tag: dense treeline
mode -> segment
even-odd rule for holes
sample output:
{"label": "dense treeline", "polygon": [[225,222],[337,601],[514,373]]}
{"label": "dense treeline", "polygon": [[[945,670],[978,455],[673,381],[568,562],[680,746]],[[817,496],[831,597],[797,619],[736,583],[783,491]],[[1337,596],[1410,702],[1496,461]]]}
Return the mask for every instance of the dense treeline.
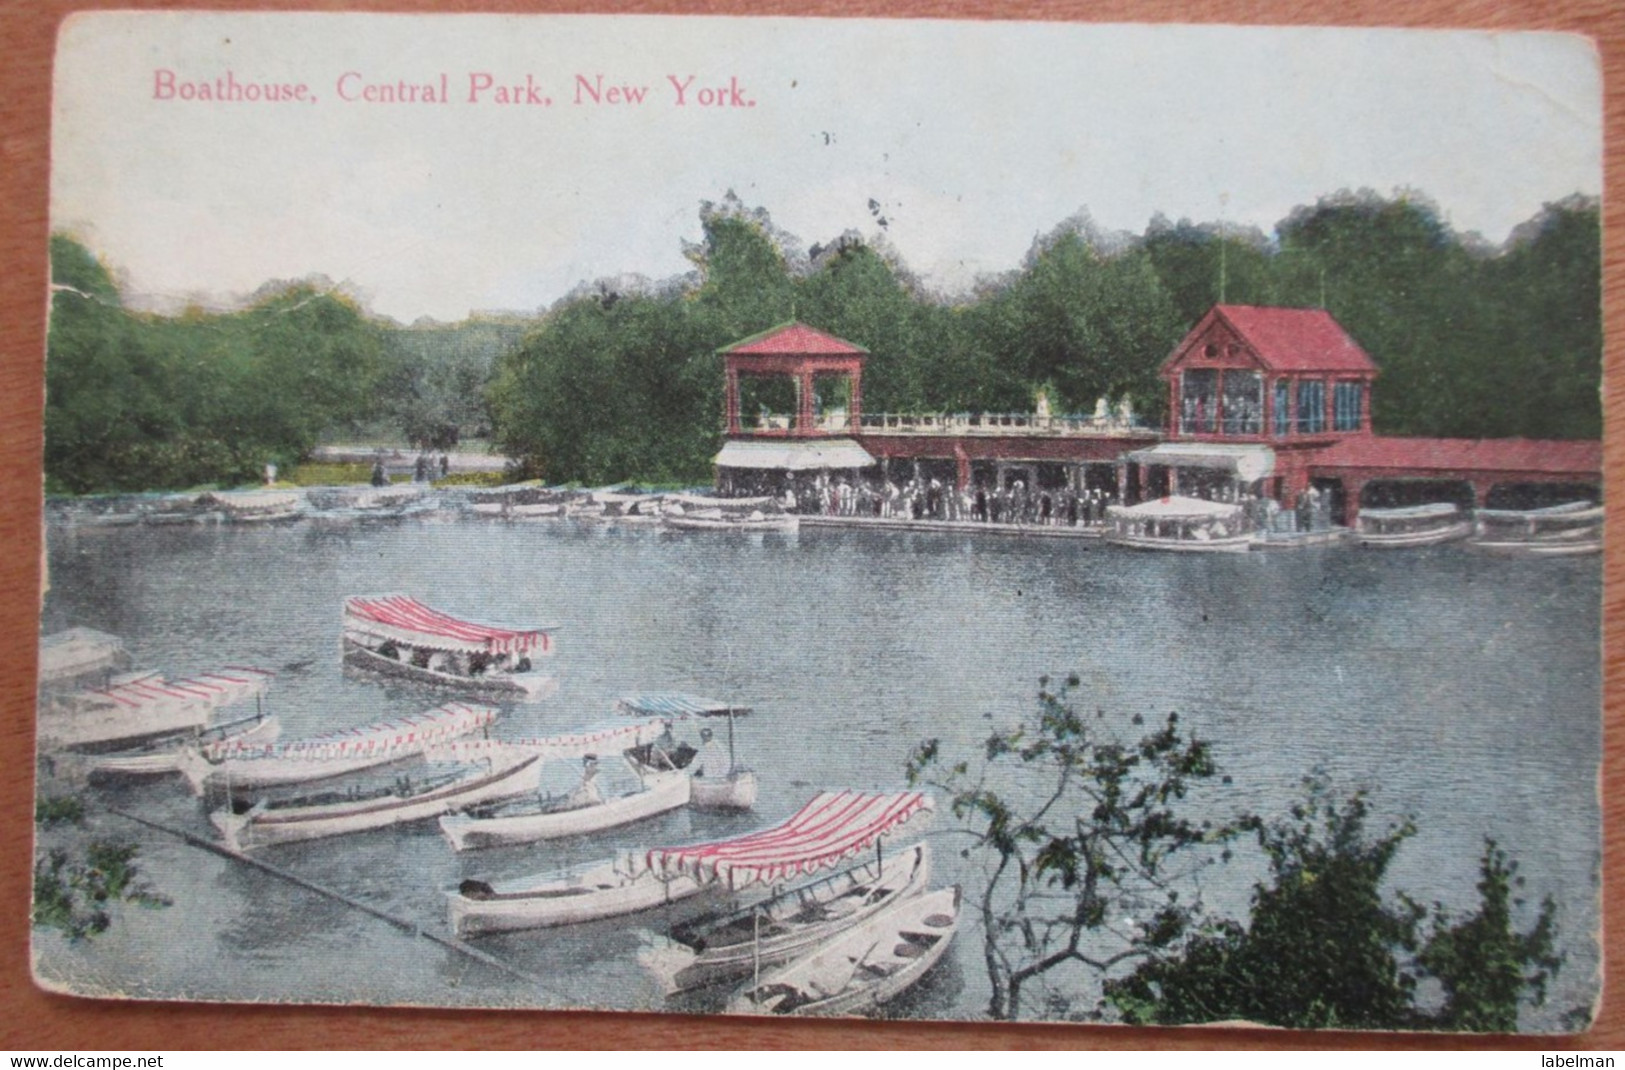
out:
{"label": "dense treeline", "polygon": [[793,318],[866,346],[865,411],[1028,411],[1041,387],[1059,411],[1091,411],[1097,398],[1130,398],[1143,416],[1159,419],[1165,395],[1156,368],[1188,328],[1217,301],[1328,308],[1382,368],[1372,409],[1379,432],[1469,437],[1599,437],[1601,424],[1600,228],[1596,202],[1576,197],[1547,207],[1498,249],[1454,232],[1424,199],[1339,194],[1293,213],[1274,233],[1155,218],[1142,236],[1103,233],[1078,216],[1036,241],[1023,266],[955,303],[928,293],[884,243],[849,235],[807,248],[735,198],[701,206],[702,240],[686,250],[696,271],[659,285],[636,280],[582,287],[539,317],[404,328],[371,319],[347,299],[307,283],[272,287],[243,312],[156,317],[124,310],[110,276],[86,249],[65,238],[53,239],[53,306],[47,408],[47,473],[54,488],[81,492],[251,479],[268,460],[286,464],[307,453],[320,435],[367,432],[439,448],[485,432],[529,474],[556,480],[706,481],[720,439],[721,375],[717,348]]}
{"label": "dense treeline", "polygon": [[126,310],[107,270],[83,247],[60,235],[52,239],[53,300],[48,347],[45,464],[49,490],[76,493],[254,481],[267,463],[289,463],[308,453],[324,430],[368,416],[385,366],[379,328],[347,300],[299,283],[275,288],[242,311],[223,314],[192,311],[173,317],[141,315]]}
{"label": "dense treeline", "polygon": [[1381,369],[1374,407],[1376,429],[1383,433],[1471,437],[1591,438],[1600,436],[1601,321],[1599,216],[1596,203],[1576,197],[1548,207],[1497,250],[1452,231],[1425,200],[1364,194],[1330,197],[1283,220],[1273,240],[1255,231],[1154,219],[1142,237],[1102,234],[1080,217],[1036,241],[1023,267],[959,304],[932,299],[886,248],[849,235],[804,254],[761,213],[732,201],[702,207],[704,241],[688,251],[698,273],[691,285],[629,296],[604,287],[561,302],[524,344],[500,359],[490,395],[496,441],[534,475],[599,483],[634,475],[657,480],[706,480],[720,437],[721,379],[717,348],[793,317],[867,347],[864,411],[1029,411],[1040,387],[1062,411],[1090,411],[1098,397],[1130,398],[1138,412],[1159,419],[1165,398],[1157,367],[1189,328],[1216,302],[1327,308],[1372,355]]}

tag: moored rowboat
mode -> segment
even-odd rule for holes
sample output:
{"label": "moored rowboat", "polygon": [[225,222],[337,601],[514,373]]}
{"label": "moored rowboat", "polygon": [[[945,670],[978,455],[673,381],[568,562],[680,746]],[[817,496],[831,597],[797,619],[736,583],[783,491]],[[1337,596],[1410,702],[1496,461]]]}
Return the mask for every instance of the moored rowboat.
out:
{"label": "moored rowboat", "polygon": [[1438,502],[1402,508],[1364,508],[1359,512],[1356,523],[1356,540],[1362,544],[1378,548],[1410,548],[1436,545],[1468,537],[1472,533],[1473,524],[1454,503]]}
{"label": "moored rowboat", "polygon": [[379,792],[348,797],[340,793],[289,800],[281,804],[261,802],[241,813],[234,807],[210,814],[229,848],[235,851],[368,830],[424,819],[494,799],[507,798],[537,790],[540,780],[540,759],[534,755],[514,754],[445,777],[422,780],[415,784],[405,777]]}
{"label": "moored rowboat", "polygon": [[886,1003],[918,981],[944,954],[956,931],[960,905],[960,888],[954,887],[903,901],[783,967],[766,974],[738,994],[728,1005],[728,1013],[815,1016],[862,1014]]}
{"label": "moored rowboat", "polygon": [[440,829],[455,851],[519,844],[589,834],[639,821],[680,807],[688,803],[690,778],[680,771],[661,774],[645,774],[641,789],[585,806],[571,806],[564,800],[520,802],[489,813],[464,813],[444,816],[439,819]]}
{"label": "moored rowboat", "polygon": [[931,812],[931,799],[919,792],[879,794],[844,791],[821,793],[781,825],[733,839],[649,851],[642,857],[618,857],[575,873],[534,875],[503,881],[466,880],[448,895],[449,919],[453,932],[463,935],[564,925],[638,912],[691,896],[711,887],[735,890],[753,883],[775,883],[814,873],[871,848],[883,837],[919,814]]}
{"label": "moored rowboat", "polygon": [[599,919],[632,914],[691,897],[707,888],[705,883],[683,874],[666,880],[649,870],[639,869],[635,860],[618,858],[571,873],[528,877],[508,882],[463,881],[457,890],[448,894],[450,927],[455,935],[464,936],[575,924]]}
{"label": "moored rowboat", "polygon": [[178,767],[199,796],[211,785],[223,785],[234,791],[322,781],[421,756],[427,750],[490,726],[499,716],[498,709],[453,702],[424,713],[273,745],[242,742],[205,748],[187,747],[178,755]]}
{"label": "moored rowboat", "polygon": [[749,974],[754,970],[783,964],[898,903],[924,892],[929,882],[930,862],[927,844],[921,843],[867,864],[782,893],[750,907],[721,917],[699,918],[673,928],[669,947],[649,949],[641,961],[674,993]]}

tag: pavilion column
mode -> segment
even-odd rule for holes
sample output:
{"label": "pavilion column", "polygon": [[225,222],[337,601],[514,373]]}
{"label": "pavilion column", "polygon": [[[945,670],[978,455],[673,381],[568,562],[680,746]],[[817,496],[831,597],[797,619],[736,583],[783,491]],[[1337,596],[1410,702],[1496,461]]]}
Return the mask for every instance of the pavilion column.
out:
{"label": "pavilion column", "polygon": [[729,434],[741,434],[739,385],[737,369],[730,367],[727,374],[725,388],[725,432]]}
{"label": "pavilion column", "polygon": [[803,371],[798,379],[799,387],[797,429],[804,434],[810,434],[814,432],[813,402],[814,378],[811,371]]}
{"label": "pavilion column", "polygon": [[853,433],[861,430],[861,365],[856,365],[852,371],[850,381],[849,428]]}
{"label": "pavilion column", "polygon": [[956,490],[962,492],[969,487],[971,479],[971,465],[970,460],[962,445],[956,442],[954,449],[956,466]]}

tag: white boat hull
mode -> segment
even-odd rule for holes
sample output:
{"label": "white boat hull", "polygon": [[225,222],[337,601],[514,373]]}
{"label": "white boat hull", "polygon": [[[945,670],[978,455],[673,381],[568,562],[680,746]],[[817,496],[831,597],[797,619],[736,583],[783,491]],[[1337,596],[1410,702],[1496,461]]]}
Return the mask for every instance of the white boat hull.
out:
{"label": "white boat hull", "polygon": [[453,782],[416,796],[383,796],[378,798],[312,805],[251,810],[243,815],[219,810],[210,816],[230,849],[236,851],[382,828],[432,817],[486,801],[512,797],[537,790],[540,780],[541,759],[530,755],[487,770],[477,770]]}
{"label": "white boat hull", "polygon": [[806,1016],[860,1015],[887,1003],[920,979],[943,956],[956,930],[961,896],[957,886],[901,902],[843,935],[820,946],[790,964],[765,974],[735,997],[728,1006],[728,1013]]}
{"label": "white boat hull", "polygon": [[758,795],[758,782],[755,773],[747,770],[738,770],[724,778],[696,777],[692,779],[689,804],[693,809],[705,811],[748,810],[753,807]]}
{"label": "white boat hull", "polygon": [[794,531],[799,529],[799,517],[792,515],[772,516],[753,521],[745,518],[707,517],[702,516],[665,514],[660,518],[664,524],[679,530],[724,531]]}
{"label": "white boat hull", "polygon": [[97,708],[74,711],[63,710],[41,711],[38,720],[38,733],[41,747],[45,749],[137,742],[155,737],[202,730],[211,716],[211,708],[202,702],[149,711],[138,715],[122,709]]}
{"label": "white boat hull", "polygon": [[469,814],[446,815],[439,819],[440,829],[454,850],[462,851],[527,843],[588,834],[646,819],[678,808],[689,802],[689,776],[680,773],[646,774],[644,790],[610,799],[602,803],[563,811],[481,817]]}
{"label": "white boat hull", "polygon": [[412,665],[408,662],[387,657],[346,638],[344,645],[344,660],[347,665],[370,672],[396,677],[422,684],[475,695],[506,698],[521,701],[538,701],[556,693],[559,681],[552,675],[536,672],[514,673],[494,673],[478,676],[464,676],[436,671]]}
{"label": "white boat hull", "polygon": [[1533,556],[1575,556],[1601,553],[1605,544],[1600,536],[1575,540],[1546,539],[1528,540],[1475,540],[1470,544],[1478,549],[1493,553]]}
{"label": "white boat hull", "polygon": [[1204,540],[1161,538],[1152,536],[1141,536],[1106,534],[1103,540],[1109,543],[1134,549],[1192,553],[1247,552],[1253,547],[1253,536],[1249,534]]}
{"label": "white boat hull", "polygon": [[1422,530],[1389,533],[1385,532],[1357,531],[1355,538],[1360,544],[1377,548],[1407,548],[1437,545],[1466,538],[1472,534],[1473,526],[1471,521],[1463,519],[1446,525]]}
{"label": "white boat hull", "polygon": [[685,875],[662,881],[652,870],[631,876],[613,861],[589,869],[561,876],[548,875],[490,886],[490,895],[472,895],[463,889],[448,893],[449,925],[455,935],[466,936],[567,925],[638,913],[691,897],[708,887]]}
{"label": "white boat hull", "polygon": [[791,891],[737,915],[730,928],[701,937],[698,952],[681,945],[673,946],[663,962],[676,969],[661,969],[662,957],[657,951],[646,958],[644,964],[654,970],[671,994],[749,975],[755,970],[780,966],[898,904],[923,893],[930,882],[929,848],[922,843],[874,862]]}
{"label": "white boat hull", "polygon": [[[181,772],[182,754],[196,748],[183,741],[173,741],[166,746],[154,748],[146,753],[134,754],[111,754],[91,756],[87,762],[87,771],[92,775],[121,776],[145,776],[164,775]],[[223,745],[232,746],[257,745],[275,742],[282,728],[276,715],[269,715],[238,732],[227,735],[216,741],[202,745],[205,750]]]}

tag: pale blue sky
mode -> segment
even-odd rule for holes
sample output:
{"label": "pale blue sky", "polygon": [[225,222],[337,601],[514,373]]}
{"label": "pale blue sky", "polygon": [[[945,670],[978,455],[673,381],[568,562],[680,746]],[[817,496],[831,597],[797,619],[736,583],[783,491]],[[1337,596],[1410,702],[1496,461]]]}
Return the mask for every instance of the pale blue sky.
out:
{"label": "pale blue sky", "polygon": [[[1418,189],[1436,200],[1453,226],[1497,242],[1549,200],[1602,190],[1600,74],[1589,41],[1553,34],[705,18],[171,14],[76,15],[59,43],[52,191],[53,225],[77,233],[121,273],[137,300],[228,299],[268,280],[320,273],[347,284],[375,310],[404,320],[546,306],[583,279],[634,271],[659,279],[688,269],[681,243],[699,238],[698,205],[732,190],[809,244],[852,230],[878,232],[868,201],[882,205],[887,239],[926,282],[951,291],[1018,265],[1035,236],[1085,208],[1100,227],[1140,232],[1154,213],[1270,228],[1294,207],[1343,188]],[[190,81],[306,82],[314,104],[206,103],[153,99],[158,68]],[[337,81],[352,70],[366,83],[448,83],[450,104],[372,104],[339,100]],[[552,106],[467,104],[472,72],[539,87]],[[576,77],[649,88],[643,105],[575,104]],[[755,107],[697,107],[698,90],[733,79]],[[667,76],[696,77],[681,108]]]}

